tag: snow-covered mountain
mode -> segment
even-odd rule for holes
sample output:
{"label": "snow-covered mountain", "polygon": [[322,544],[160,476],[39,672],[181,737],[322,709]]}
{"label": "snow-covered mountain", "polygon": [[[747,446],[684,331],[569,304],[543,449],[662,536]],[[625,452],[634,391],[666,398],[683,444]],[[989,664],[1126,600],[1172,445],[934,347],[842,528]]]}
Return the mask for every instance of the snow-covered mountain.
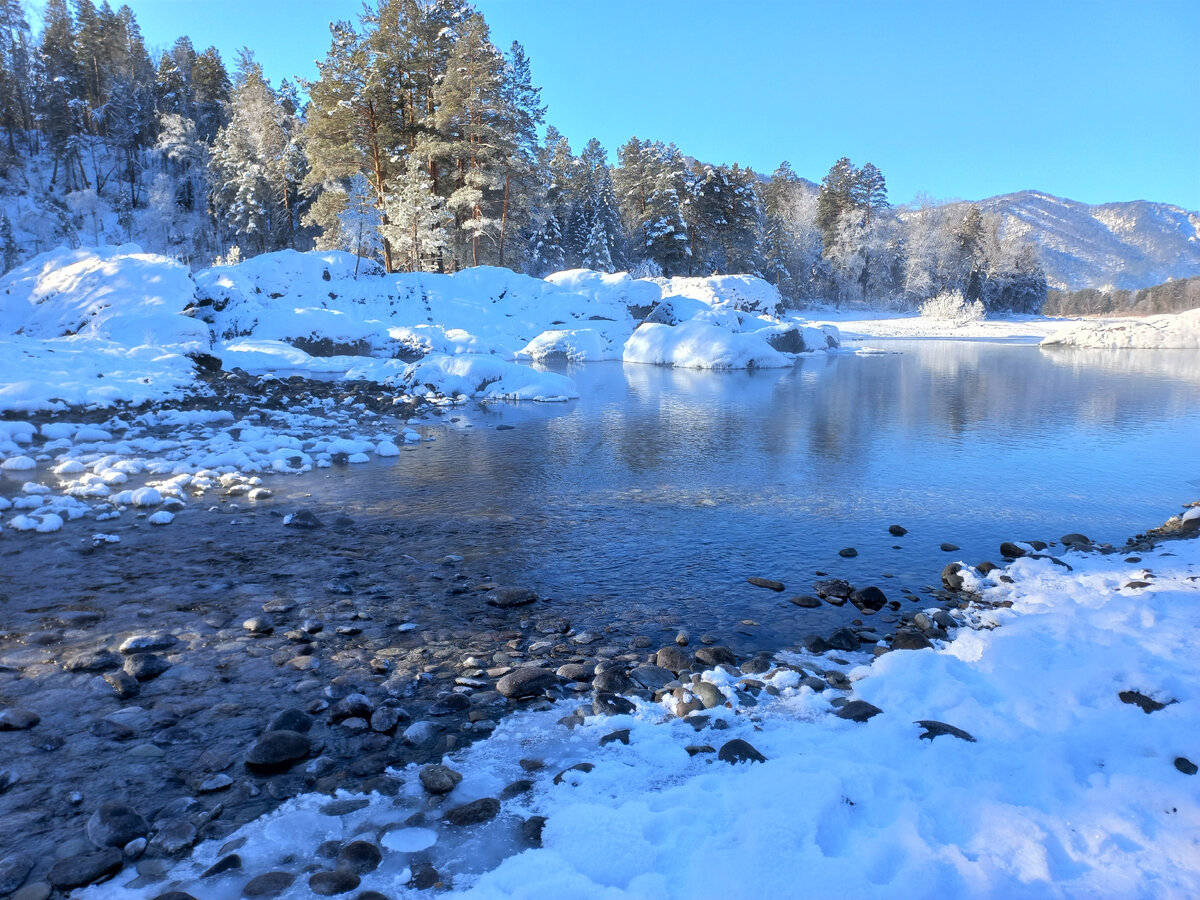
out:
{"label": "snow-covered mountain", "polygon": [[1051,288],[1074,290],[1087,288],[1131,290],[1156,285],[1174,279],[1200,275],[1200,213],[1161,203],[1138,201],[1091,205],[1035,191],[1026,191],[989,198],[977,204],[982,211],[1001,214],[1006,227],[1027,236],[1038,246]]}

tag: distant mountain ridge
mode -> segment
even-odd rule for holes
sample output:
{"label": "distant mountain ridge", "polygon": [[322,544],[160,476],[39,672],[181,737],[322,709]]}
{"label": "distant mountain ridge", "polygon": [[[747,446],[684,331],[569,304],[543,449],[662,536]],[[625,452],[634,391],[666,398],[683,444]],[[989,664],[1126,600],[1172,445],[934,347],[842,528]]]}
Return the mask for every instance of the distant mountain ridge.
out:
{"label": "distant mountain ridge", "polygon": [[1160,284],[1169,280],[1200,275],[1200,214],[1173,205],[1146,201],[1119,202],[1091,205],[1032,190],[988,198],[975,204],[984,212],[1000,214],[1006,228],[1028,236],[1038,247],[1050,287],[1062,290],[1077,290],[1085,288],[1134,290]]}

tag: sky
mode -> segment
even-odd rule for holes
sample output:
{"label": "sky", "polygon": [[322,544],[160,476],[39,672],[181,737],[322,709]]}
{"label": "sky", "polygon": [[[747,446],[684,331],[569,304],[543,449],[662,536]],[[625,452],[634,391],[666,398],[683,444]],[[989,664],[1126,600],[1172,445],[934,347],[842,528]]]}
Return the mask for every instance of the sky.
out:
{"label": "sky", "polygon": [[[600,139],[615,162],[617,148],[632,136],[675,142],[685,154],[713,163],[741,163],[768,174],[785,158],[801,176],[818,182],[841,155],[884,171],[893,204],[918,197],[976,199],[1030,188],[1089,203],[1146,199],[1200,210],[1200,3],[1190,0],[931,0],[828,0],[476,0],[498,46],[523,43],[548,110],[547,120],[567,136],[576,152],[591,136]],[[357,18],[362,0],[128,0],[150,48],[164,49],[185,32],[198,49],[215,44],[230,67],[241,46],[250,46],[274,83],[285,77],[311,78],[328,48],[328,20]]]}

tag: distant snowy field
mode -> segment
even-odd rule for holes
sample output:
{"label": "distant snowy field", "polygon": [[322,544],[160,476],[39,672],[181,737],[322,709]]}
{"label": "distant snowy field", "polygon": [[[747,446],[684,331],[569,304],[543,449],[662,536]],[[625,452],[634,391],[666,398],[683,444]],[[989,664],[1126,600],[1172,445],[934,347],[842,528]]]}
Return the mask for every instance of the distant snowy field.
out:
{"label": "distant snowy field", "polygon": [[[1011,602],[1011,607],[959,614],[970,627],[930,649],[894,652],[849,668],[854,696],[883,710],[862,725],[835,716],[830,691],[815,693],[788,667],[755,677],[775,691],[746,706],[733,691],[739,677],[719,668],[702,676],[730,699],[700,731],[662,706],[641,702],[633,715],[588,718],[573,730],[558,724],[564,708],[506,717],[493,736],[446,761],[466,777],[447,799],[448,806],[497,795],[510,781],[533,779],[533,790],[505,803],[496,821],[466,830],[403,823],[414,810],[428,808],[413,769],[401,799],[380,798],[349,817],[320,813],[329,797],[303,796],[241,830],[240,857],[253,872],[288,867],[326,840],[376,839],[385,848],[383,864],[360,885],[396,897],[421,895],[407,887],[415,851],[430,854],[458,893],[471,898],[885,898],[1189,898],[1200,896],[1200,786],[1191,764],[1200,759],[1200,617],[1200,539],[1165,544],[1136,563],[1071,550],[1062,560],[1024,558],[984,578],[968,570],[968,582],[990,603]],[[212,842],[171,872],[171,884],[206,898],[236,898],[247,875],[196,879],[220,854]],[[546,816],[542,848],[519,851],[516,824],[529,815]],[[735,737],[747,741],[767,759],[762,763],[717,761],[715,751]],[[91,900],[128,900],[142,895],[116,881],[82,893]],[[928,735],[918,720],[942,722],[966,733]],[[530,776],[517,762],[530,755],[545,759],[547,768]],[[834,666],[828,659],[783,655],[803,668]],[[629,729],[628,744],[598,741],[617,729]],[[282,898],[310,897],[302,877]],[[555,774],[584,761],[595,768],[571,771],[556,785]],[[1150,712],[1120,694],[1136,691]]]}

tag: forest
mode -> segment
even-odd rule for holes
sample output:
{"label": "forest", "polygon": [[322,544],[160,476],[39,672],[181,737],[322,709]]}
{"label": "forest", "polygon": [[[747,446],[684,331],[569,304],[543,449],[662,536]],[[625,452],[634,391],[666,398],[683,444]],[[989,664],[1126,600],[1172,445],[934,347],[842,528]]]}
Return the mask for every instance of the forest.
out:
{"label": "forest", "polygon": [[198,52],[186,35],[154,58],[130,9],[86,0],[46,0],[41,33],[33,34],[22,0],[0,0],[0,249],[5,270],[51,247],[131,241],[199,268],[282,249],[343,249],[380,262],[390,271],[452,271],[476,265],[500,266],[537,276],[573,267],[659,276],[747,273],[764,277],[795,307],[819,301],[908,308],[949,292],[992,311],[1036,312],[1046,299],[1046,280],[1033,245],[975,207],[923,201],[896,208],[889,203],[885,176],[876,166],[837,159],[818,185],[799,176],[785,160],[767,176],[740,165],[699,161],[671,142],[632,137],[611,155],[593,138],[576,151],[547,119],[529,59],[518,41],[504,50],[493,45],[485,18],[464,0],[380,0],[356,21],[331,24],[329,48],[313,82],[272,84],[249,48],[228,66],[214,47]]}
{"label": "forest", "polygon": [[1068,292],[1051,290],[1043,307],[1044,314],[1054,316],[1107,315],[1117,316],[1126,315],[1142,316],[1174,313],[1200,308],[1200,276],[1182,279],[1177,279],[1155,286],[1134,291],[1089,289]]}

